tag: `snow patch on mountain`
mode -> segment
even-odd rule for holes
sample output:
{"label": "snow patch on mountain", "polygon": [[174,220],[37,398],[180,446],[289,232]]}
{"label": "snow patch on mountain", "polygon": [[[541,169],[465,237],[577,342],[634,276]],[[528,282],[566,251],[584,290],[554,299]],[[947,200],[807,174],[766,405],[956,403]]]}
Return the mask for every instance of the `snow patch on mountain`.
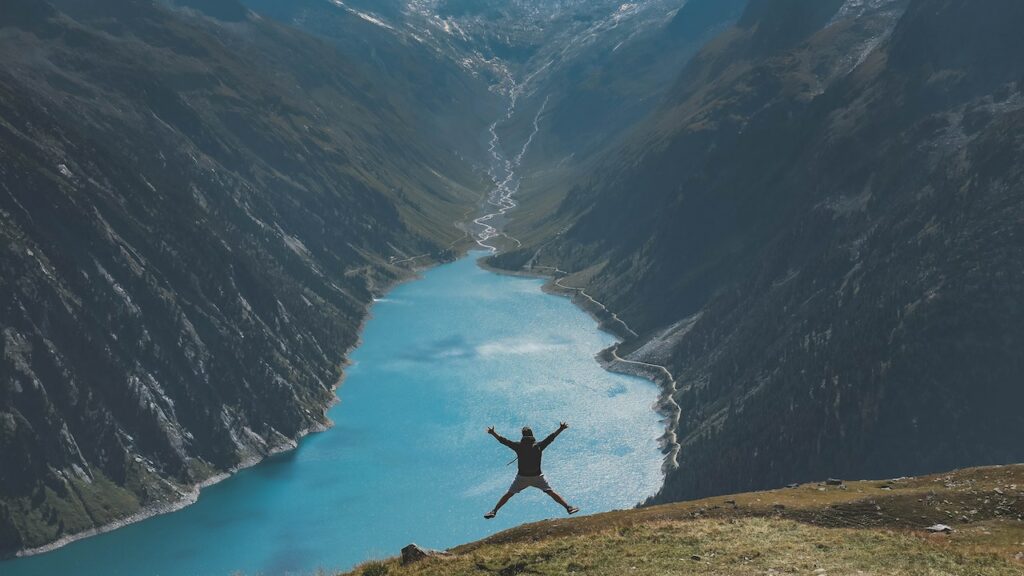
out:
{"label": "snow patch on mountain", "polygon": [[340,0],[328,0],[333,4],[372,24],[394,31],[395,27],[378,17],[374,15],[354,9],[346,5]]}

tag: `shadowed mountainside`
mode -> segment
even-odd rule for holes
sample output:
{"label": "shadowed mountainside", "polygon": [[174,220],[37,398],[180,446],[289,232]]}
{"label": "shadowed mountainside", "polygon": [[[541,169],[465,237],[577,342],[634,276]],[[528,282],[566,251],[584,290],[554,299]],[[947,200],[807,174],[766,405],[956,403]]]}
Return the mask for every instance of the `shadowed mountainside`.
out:
{"label": "shadowed mountainside", "polygon": [[319,37],[335,45],[349,58],[360,63],[367,72],[372,74],[380,93],[386,94],[389,100],[416,112],[410,120],[417,133],[443,140],[445,146],[469,162],[483,166],[489,159],[480,142],[488,125],[504,111],[505,103],[491,88],[496,79],[493,72],[487,68],[467,70],[458,53],[441,50],[416,34],[430,32],[413,27],[405,21],[415,17],[407,13],[407,3],[399,0],[337,3],[320,0],[244,0],[246,5],[261,14]]}
{"label": "shadowed mountainside", "polygon": [[[671,470],[657,502],[775,486],[827,475],[884,476],[1024,460],[1021,376],[1024,344],[1024,167],[1024,79],[1017,64],[1024,55],[1022,4],[1011,1],[926,0],[875,2],[755,0],[736,25],[713,40],[688,64],[664,106],[617,144],[585,165],[558,209],[529,223],[539,229],[562,230],[493,260],[504,268],[569,271],[562,285],[583,287],[638,332],[617,351],[625,359],[667,366],[675,382],[664,381],[681,410],[679,467]],[[612,361],[612,368],[635,372],[638,365]]]}
{"label": "shadowed mountainside", "polygon": [[438,137],[415,129],[417,112],[378,88],[371,76],[324,43],[254,15],[234,2],[202,3],[205,13],[172,9],[143,0],[65,0],[53,5],[33,0],[11,0],[0,14],[0,293],[3,352],[0,363],[0,554],[38,546],[148,510],[164,509],[193,497],[193,486],[286,446],[308,431],[324,426],[346,350],[355,344],[368,301],[390,283],[410,273],[389,262],[428,252],[441,259],[464,234],[452,225],[477,196],[459,183],[480,186],[466,166],[448,154]]}
{"label": "shadowed mountainside", "polygon": [[545,103],[543,119],[543,138],[538,138],[532,158],[533,167],[542,170],[554,163],[563,164],[575,159],[584,159],[605,146],[608,140],[631,128],[659,105],[681,68],[705,42],[737,19],[747,0],[690,0],[661,20],[635,27],[621,26],[627,30],[618,35],[606,31],[607,39],[593,42],[585,48],[568,54],[542,54],[543,60],[534,63],[533,68],[549,67],[553,70],[524,97],[526,108],[536,108]]}

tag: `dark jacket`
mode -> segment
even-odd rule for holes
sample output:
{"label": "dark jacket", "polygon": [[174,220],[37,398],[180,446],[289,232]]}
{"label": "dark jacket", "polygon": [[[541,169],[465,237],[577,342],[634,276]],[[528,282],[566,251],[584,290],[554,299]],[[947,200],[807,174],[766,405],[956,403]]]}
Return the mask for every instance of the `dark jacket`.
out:
{"label": "dark jacket", "polygon": [[541,469],[542,453],[545,448],[555,439],[562,430],[560,428],[538,443],[528,439],[518,442],[511,441],[501,436],[500,434],[494,433],[495,438],[500,442],[516,452],[518,459],[518,474],[522,476],[540,476],[542,473]]}

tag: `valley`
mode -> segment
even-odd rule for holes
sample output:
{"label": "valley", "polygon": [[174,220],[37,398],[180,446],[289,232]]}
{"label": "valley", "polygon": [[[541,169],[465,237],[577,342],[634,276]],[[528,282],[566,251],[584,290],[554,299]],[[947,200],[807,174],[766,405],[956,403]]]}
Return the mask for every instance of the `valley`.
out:
{"label": "valley", "polygon": [[[564,5],[516,4],[489,25],[475,16],[441,18],[444,7],[413,3],[396,9],[316,2],[277,4],[259,2],[110,0],[34,2],[19,1],[0,18],[0,40],[10,55],[3,67],[4,240],[4,334],[0,554],[43,549],[191,504],[203,488],[282,450],[294,450],[297,439],[330,425],[326,413],[370,303],[420,267],[451,260],[473,245],[503,250],[519,243],[505,231],[534,141],[542,130],[547,100],[528,106],[539,77],[556,67],[550,62],[533,69],[531,51],[551,29],[563,30],[544,50],[579,51],[577,38],[609,44],[623,21],[664,9],[620,11],[613,3]],[[500,42],[486,28],[524,23]],[[449,32],[453,24],[477,31],[456,42]]]}
{"label": "valley", "polygon": [[[454,295],[489,272],[545,278],[545,291],[569,297],[605,330],[600,346],[576,347],[570,381],[644,378],[661,390],[620,406],[644,432],[643,488],[594,498],[593,509],[658,504],[766,489],[830,477],[895,477],[1022,461],[1024,302],[1024,134],[1023,8],[1012,0],[987,0],[983,9],[965,0],[145,0],[11,0],[0,18],[0,303],[0,454],[0,556],[35,550],[191,504],[204,487],[274,455],[253,478],[319,442],[344,442],[344,400],[370,310],[454,267],[465,274],[444,289]],[[280,564],[255,563],[252,569],[309,569],[320,548]],[[440,548],[490,533],[448,527],[435,540]],[[346,568],[366,558],[370,540],[354,546],[330,568]],[[472,297],[498,294],[521,278],[491,279]],[[132,527],[136,535],[181,521],[188,511]],[[533,309],[510,304],[522,321],[548,304],[520,295]],[[483,330],[491,320],[484,301],[470,323]],[[594,331],[572,318],[564,337]],[[494,336],[557,321],[494,328]],[[593,389],[559,390],[564,404]],[[481,271],[468,264],[467,255],[483,258]],[[358,520],[342,514],[337,531]]]}

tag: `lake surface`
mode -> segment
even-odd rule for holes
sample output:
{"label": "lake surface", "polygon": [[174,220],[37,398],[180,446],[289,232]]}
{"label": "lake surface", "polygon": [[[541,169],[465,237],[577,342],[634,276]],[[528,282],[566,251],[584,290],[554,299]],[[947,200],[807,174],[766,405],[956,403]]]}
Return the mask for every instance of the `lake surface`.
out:
{"label": "lake surface", "polygon": [[541,438],[565,420],[572,426],[545,451],[544,470],[553,487],[585,514],[632,506],[659,489],[662,459],[657,441],[664,428],[653,408],[659,390],[646,380],[605,372],[593,356],[615,341],[567,299],[542,293],[540,280],[496,275],[481,269],[469,258],[427,271],[423,279],[400,286],[376,304],[339,394],[342,402],[329,412],[335,428],[303,440],[297,450],[278,456],[203,491],[199,502],[181,511],[151,519],[38,556],[0,563],[3,576],[65,574],[79,576],[199,576],[308,574],[319,568],[344,569],[366,560],[395,555],[409,542],[440,549],[480,538],[524,522],[564,516],[564,510],[533,488],[513,499],[493,521],[482,519],[515,477],[514,454],[484,433],[489,424],[516,441],[520,426],[530,424]]}

